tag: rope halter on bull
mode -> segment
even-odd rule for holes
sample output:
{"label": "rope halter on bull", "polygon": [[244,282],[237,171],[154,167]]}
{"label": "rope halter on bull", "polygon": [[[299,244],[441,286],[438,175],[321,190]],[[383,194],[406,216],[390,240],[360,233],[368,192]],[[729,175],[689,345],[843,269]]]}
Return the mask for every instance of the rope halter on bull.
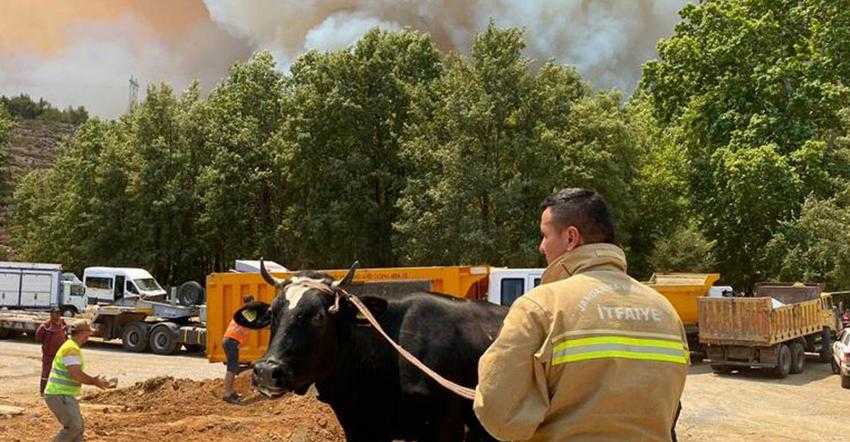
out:
{"label": "rope halter on bull", "polygon": [[[303,280],[292,283],[319,290],[333,297],[334,301],[332,306],[327,310],[333,314],[339,312],[341,299],[350,302],[378,333],[404,358],[443,387],[464,398],[474,401],[475,395],[475,390],[455,383],[445,378],[428,367],[412,354],[395,342],[384,330],[374,316],[358,297],[349,293],[343,287],[348,285],[353,279],[358,263],[356,261],[342,280],[327,284],[310,280]],[[262,258],[259,265],[264,278],[272,276],[266,271]]]}

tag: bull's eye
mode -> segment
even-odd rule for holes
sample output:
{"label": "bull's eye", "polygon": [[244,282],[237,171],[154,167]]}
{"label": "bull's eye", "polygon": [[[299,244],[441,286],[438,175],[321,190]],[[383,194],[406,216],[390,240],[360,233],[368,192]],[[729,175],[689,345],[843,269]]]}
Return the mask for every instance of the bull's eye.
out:
{"label": "bull's eye", "polygon": [[311,323],[314,325],[322,325],[324,322],[325,318],[325,314],[323,310],[319,310],[318,312],[313,315],[311,319]]}

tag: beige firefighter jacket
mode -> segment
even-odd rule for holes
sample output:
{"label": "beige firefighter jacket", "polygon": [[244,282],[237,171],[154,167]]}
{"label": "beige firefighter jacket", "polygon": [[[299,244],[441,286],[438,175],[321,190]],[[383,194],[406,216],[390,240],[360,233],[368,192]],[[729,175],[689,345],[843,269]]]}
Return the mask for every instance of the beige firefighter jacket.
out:
{"label": "beige firefighter jacket", "polygon": [[684,385],[688,365],[688,349],[683,325],[671,304],[660,294],[627,276],[624,251],[612,244],[592,244],[579,247],[565,254],[548,267],[542,277],[543,284],[521,297],[512,305],[498,337],[480,360],[474,410],[483,426],[498,440],[569,441],[670,441],[672,423]]}

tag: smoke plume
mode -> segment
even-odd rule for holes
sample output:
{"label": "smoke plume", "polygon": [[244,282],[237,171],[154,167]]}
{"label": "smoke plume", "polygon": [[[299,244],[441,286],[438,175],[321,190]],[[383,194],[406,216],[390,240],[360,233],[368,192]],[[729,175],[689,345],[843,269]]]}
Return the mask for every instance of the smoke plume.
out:
{"label": "smoke plume", "polygon": [[529,56],[542,62],[549,59],[574,66],[596,87],[616,87],[630,94],[639,78],[641,64],[654,56],[656,40],[670,33],[678,18],[677,12],[688,0],[480,0],[460,1],[438,0],[183,0],[163,3],[140,0],[1,0],[0,5],[0,95],[24,93],[45,98],[58,105],[84,105],[97,115],[113,117],[126,110],[128,99],[128,80],[131,75],[141,80],[143,95],[145,85],[165,81],[180,90],[197,78],[207,90],[221,79],[231,64],[245,60],[256,50],[269,50],[276,56],[280,69],[287,69],[301,53],[309,49],[330,50],[348,46],[374,26],[389,30],[409,28],[429,33],[441,49],[467,53],[475,35],[493,21],[499,26],[517,26],[525,29]]}
{"label": "smoke plume", "polygon": [[27,93],[36,99],[42,97],[61,107],[84,105],[95,115],[114,117],[126,111],[129,100],[129,79],[131,75],[139,79],[141,84],[139,96],[143,96],[146,85],[167,81],[180,91],[196,78],[207,88],[219,81],[232,63],[250,56],[253,48],[247,43],[233,36],[211,20],[201,0],[162,2],[136,0],[1,0],[0,5],[0,94],[11,95]]}
{"label": "smoke plume", "polygon": [[236,0],[204,0],[213,19],[237,36],[249,39],[256,47],[274,51],[282,68],[286,67],[303,51],[311,49],[336,49],[350,44],[375,25],[388,29],[412,28],[430,33],[441,48],[465,52],[471,45],[473,37],[493,20],[498,26],[517,26],[525,29],[529,55],[540,61],[551,59],[575,66],[593,84],[600,87],[616,87],[631,93],[639,77],[641,64],[654,56],[656,41],[671,32],[679,17],[677,13],[688,1],[684,0],[543,0],[537,1],[491,0],[456,1],[448,0],[312,0],[258,0],[251,2]]}

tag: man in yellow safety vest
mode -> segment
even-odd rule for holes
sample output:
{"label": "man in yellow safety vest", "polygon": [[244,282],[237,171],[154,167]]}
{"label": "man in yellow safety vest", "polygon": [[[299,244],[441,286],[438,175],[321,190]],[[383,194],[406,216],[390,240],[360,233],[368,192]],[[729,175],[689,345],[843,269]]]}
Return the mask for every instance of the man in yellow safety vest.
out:
{"label": "man in yellow safety vest", "polygon": [[59,421],[63,427],[53,440],[54,442],[77,441],[83,441],[84,423],[77,399],[80,393],[82,384],[94,385],[102,389],[115,388],[115,382],[110,382],[101,376],[93,377],[84,372],[84,363],[81,347],[91,336],[92,330],[88,322],[82,322],[72,327],[70,336],[59,349],[54,357],[44,394],[46,405]]}

